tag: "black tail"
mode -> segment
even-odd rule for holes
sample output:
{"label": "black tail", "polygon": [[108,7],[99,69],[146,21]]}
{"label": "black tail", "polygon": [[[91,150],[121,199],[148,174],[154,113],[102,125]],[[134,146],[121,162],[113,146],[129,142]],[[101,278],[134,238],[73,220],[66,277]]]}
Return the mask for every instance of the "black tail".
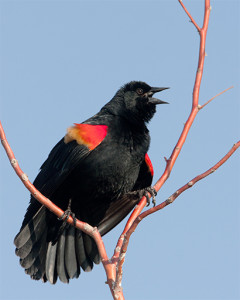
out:
{"label": "black tail", "polygon": [[[89,236],[67,224],[57,241],[53,243],[50,237],[53,234],[48,234],[53,229],[48,227],[48,215],[51,214],[43,205],[28,223],[22,228],[15,238],[14,241],[16,248],[16,253],[20,258],[20,264],[25,270],[26,274],[30,275],[32,279],[38,280],[41,279],[45,282],[48,281],[53,284],[55,284],[58,277],[63,282],[68,283],[69,279],[79,277],[82,268],[85,271],[91,271],[93,267],[93,263],[98,264],[100,259],[97,247],[93,239]],[[56,216],[53,216],[57,222],[58,222]]]}

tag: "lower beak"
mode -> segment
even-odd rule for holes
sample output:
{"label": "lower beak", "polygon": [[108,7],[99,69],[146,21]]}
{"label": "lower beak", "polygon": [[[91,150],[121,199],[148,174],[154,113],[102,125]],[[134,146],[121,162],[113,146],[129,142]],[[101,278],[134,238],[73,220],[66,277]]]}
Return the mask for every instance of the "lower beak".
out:
{"label": "lower beak", "polygon": [[169,103],[159,99],[151,97],[155,94],[155,93],[160,92],[166,89],[168,89],[168,87],[151,87],[150,91],[147,94],[149,101],[149,103],[156,104],[154,105],[159,104],[169,104]]}
{"label": "lower beak", "polygon": [[170,104],[167,102],[156,98],[150,97],[151,98],[147,98],[149,99],[149,103],[156,104]]}

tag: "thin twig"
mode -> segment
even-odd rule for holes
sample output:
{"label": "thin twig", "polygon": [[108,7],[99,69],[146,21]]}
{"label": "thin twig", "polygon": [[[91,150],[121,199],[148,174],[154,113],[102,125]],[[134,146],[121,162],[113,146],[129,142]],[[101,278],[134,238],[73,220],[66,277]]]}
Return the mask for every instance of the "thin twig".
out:
{"label": "thin twig", "polygon": [[233,88],[235,86],[232,86],[219,93],[213,97],[204,104],[203,105],[199,105],[198,108],[200,110],[206,106],[208,104],[214,99],[224,93]]}
{"label": "thin twig", "polygon": [[182,0],[178,0],[180,4],[190,19],[191,21],[194,25],[198,31],[199,32],[200,32],[200,28],[196,22],[188,11],[184,4],[183,4]]}

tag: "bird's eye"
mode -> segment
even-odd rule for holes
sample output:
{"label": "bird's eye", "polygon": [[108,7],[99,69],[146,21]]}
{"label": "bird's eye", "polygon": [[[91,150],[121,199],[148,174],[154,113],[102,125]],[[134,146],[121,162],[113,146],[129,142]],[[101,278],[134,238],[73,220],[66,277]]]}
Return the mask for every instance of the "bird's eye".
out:
{"label": "bird's eye", "polygon": [[138,95],[142,95],[144,91],[143,90],[142,88],[137,88],[136,92],[137,92]]}

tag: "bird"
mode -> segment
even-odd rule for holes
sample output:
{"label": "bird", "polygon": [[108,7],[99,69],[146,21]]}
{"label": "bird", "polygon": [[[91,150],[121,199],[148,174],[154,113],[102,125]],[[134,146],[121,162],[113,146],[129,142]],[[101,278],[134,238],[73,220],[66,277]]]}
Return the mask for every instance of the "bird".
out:
{"label": "bird", "polygon": [[69,283],[70,279],[79,277],[81,270],[87,272],[92,270],[94,265],[101,263],[96,243],[90,236],[66,222],[69,215],[73,216],[74,220],[78,219],[98,228],[99,233],[103,236],[121,222],[131,211],[147,191],[155,192],[151,186],[154,171],[151,161],[147,153],[150,145],[150,135],[146,125],[152,118],[156,111],[156,105],[168,103],[152,96],[168,88],[160,87],[152,87],[141,81],[131,81],[120,88],[109,102],[96,114],[82,123],[76,123],[68,128],[66,134],[54,147],[46,160],[42,165],[36,178],[33,183],[36,188],[64,211],[63,217],[58,218],[32,196],[20,229],[14,240],[16,255],[20,257],[20,264],[32,279],[54,284],[59,280],[64,283]]}

